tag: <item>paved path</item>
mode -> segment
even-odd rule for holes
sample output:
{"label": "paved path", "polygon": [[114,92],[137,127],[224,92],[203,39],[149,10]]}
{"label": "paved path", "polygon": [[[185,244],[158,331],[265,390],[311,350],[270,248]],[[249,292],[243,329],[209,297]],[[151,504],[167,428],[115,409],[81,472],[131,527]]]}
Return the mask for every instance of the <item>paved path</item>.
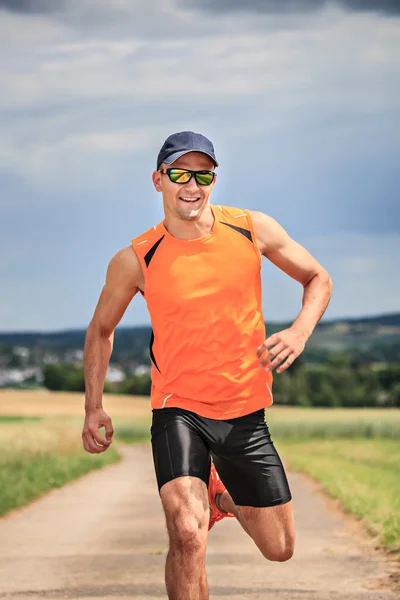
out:
{"label": "paved path", "polygon": [[[5,519],[0,519],[0,597],[12,600],[55,600],[64,599],[95,600],[158,600],[166,597],[164,582],[164,566],[167,543],[164,521],[155,484],[149,446],[135,446],[124,449],[125,459],[122,463],[94,472],[74,483],[52,492],[37,502]],[[385,576],[385,563],[381,557],[357,542],[348,531],[348,522],[329,509],[314,485],[300,475],[289,474],[294,497],[298,535],[295,557],[287,563],[270,563],[261,557],[252,542],[233,519],[217,524],[210,533],[207,559],[210,599],[225,600],[394,600],[397,596],[386,589],[378,589],[375,582]]]}

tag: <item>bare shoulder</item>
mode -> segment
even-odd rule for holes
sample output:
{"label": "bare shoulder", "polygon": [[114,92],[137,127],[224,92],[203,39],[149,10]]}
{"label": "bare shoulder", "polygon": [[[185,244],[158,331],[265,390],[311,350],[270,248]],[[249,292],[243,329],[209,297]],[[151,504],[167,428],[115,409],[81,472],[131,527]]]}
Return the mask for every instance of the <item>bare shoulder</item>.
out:
{"label": "bare shoulder", "polygon": [[131,245],[127,246],[118,251],[112,258],[108,266],[107,271],[106,285],[111,286],[123,287],[132,289],[133,288],[143,289],[144,283],[144,279],[141,265],[139,259]]}
{"label": "bare shoulder", "polygon": [[288,243],[290,237],[283,227],[272,217],[260,211],[250,211],[257,240],[260,251],[262,254],[267,255],[271,252],[278,250]]}

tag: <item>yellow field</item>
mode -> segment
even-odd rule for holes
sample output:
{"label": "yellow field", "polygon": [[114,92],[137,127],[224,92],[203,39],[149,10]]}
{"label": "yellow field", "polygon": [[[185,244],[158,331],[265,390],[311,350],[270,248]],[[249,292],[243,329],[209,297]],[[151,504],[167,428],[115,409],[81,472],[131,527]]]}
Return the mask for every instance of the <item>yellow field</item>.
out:
{"label": "yellow field", "polygon": [[[0,415],[35,416],[68,416],[73,417],[84,416],[84,395],[80,393],[73,393],[30,390],[0,390]],[[111,417],[129,417],[143,419],[150,419],[151,413],[150,401],[148,397],[139,397],[116,395],[104,395],[103,400],[104,407]]]}
{"label": "yellow field", "polygon": [[[84,416],[84,394],[76,393],[27,390],[0,390],[0,415],[39,416],[66,416],[75,417]],[[266,419],[268,423],[306,423],[311,421],[316,422],[344,422],[377,421],[385,423],[395,423],[400,426],[400,409],[341,409],[306,408],[274,406],[266,410]],[[114,395],[103,395],[103,404],[106,411],[111,417],[123,417],[146,421],[151,419],[151,406],[149,397]]]}

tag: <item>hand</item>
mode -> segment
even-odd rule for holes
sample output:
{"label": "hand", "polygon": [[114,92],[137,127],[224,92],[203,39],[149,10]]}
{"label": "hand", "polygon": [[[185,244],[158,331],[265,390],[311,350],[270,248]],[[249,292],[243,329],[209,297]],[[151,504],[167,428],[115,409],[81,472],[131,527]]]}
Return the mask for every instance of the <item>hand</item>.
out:
{"label": "hand", "polygon": [[[105,412],[103,409],[95,409],[86,413],[86,415],[82,435],[84,449],[90,453],[101,453],[107,450],[112,442],[112,437],[114,432],[111,419]],[[100,427],[105,427],[106,439],[99,433]]]}
{"label": "hand", "polygon": [[271,361],[270,365],[266,368],[267,372],[273,370],[278,364],[282,363],[276,371],[278,373],[285,371],[303,351],[305,346],[306,337],[290,327],[274,334],[267,338],[263,344],[258,348],[257,357],[260,358],[264,351],[269,350],[268,354],[261,360],[261,365],[264,369],[268,362]]}

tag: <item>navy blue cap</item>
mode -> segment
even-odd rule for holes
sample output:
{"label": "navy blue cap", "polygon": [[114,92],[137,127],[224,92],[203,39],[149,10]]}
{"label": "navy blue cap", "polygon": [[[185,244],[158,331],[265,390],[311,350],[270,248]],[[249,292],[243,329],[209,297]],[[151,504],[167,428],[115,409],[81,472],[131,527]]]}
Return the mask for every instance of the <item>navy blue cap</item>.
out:
{"label": "navy blue cap", "polygon": [[216,159],[212,142],[203,135],[189,131],[185,131],[183,132],[175,133],[169,136],[164,143],[159,153],[157,160],[157,171],[162,163],[168,164],[172,163],[185,154],[194,151],[201,152],[209,156],[214,162],[217,167],[218,163]]}

